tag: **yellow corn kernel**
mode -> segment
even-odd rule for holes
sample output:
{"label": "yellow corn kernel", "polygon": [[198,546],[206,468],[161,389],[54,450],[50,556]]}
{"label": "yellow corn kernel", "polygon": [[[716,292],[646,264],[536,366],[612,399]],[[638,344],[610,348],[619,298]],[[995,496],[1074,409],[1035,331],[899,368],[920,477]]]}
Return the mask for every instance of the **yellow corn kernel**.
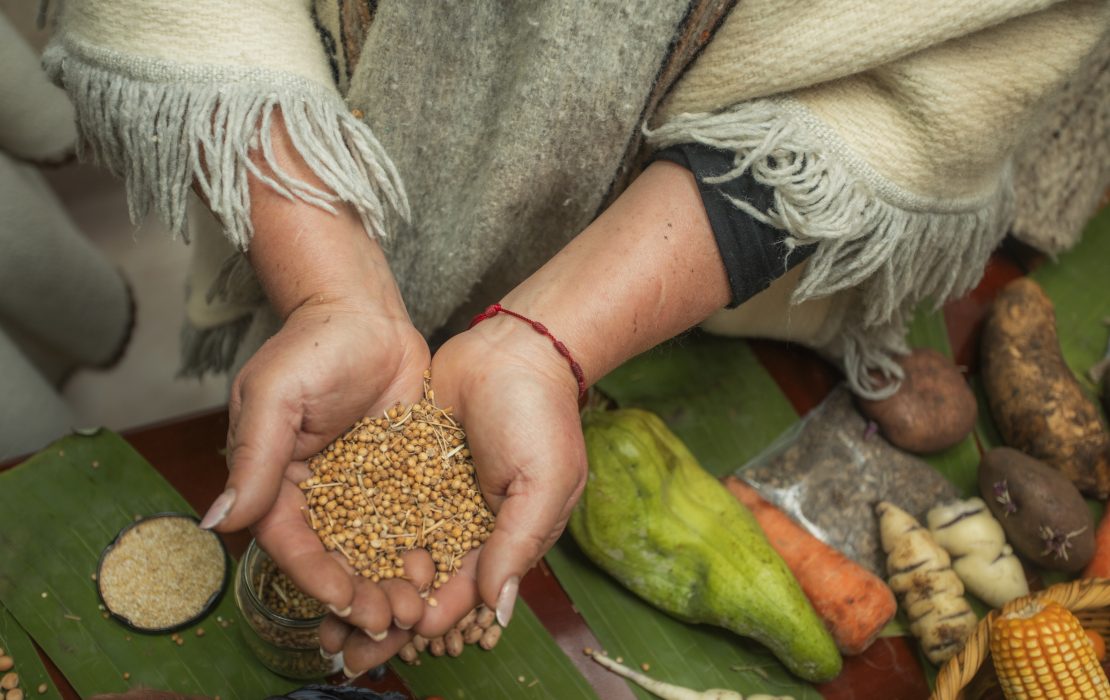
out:
{"label": "yellow corn kernel", "polygon": [[1056,603],[1043,604],[1035,602],[1022,609],[998,617],[992,626],[990,646],[994,664],[1004,696],[1009,700],[1031,700],[1035,698],[1047,700],[1110,700],[1110,681],[1096,657],[1093,645],[1072,613]]}

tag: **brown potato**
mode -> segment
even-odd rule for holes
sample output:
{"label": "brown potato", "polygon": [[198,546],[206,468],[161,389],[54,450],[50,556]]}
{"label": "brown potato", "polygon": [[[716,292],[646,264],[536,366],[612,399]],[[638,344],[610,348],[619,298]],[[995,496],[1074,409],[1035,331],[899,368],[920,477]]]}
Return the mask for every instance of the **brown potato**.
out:
{"label": "brown potato", "polygon": [[931,349],[918,349],[899,361],[905,371],[905,377],[899,391],[888,399],[880,400],[858,399],[860,413],[876,422],[889,443],[907,451],[928,454],[946,449],[962,441],[973,429],[977,415],[977,402],[964,377],[951,360],[941,353]]}
{"label": "brown potato", "polygon": [[1050,301],[1034,280],[1021,278],[1007,285],[997,297],[983,330],[981,341],[982,377],[994,422],[1006,443],[1060,470],[1085,494],[1103,498],[1110,494],[1110,440],[1096,407],[1087,397],[1063,359],[1056,334],[1055,315]]}
{"label": "brown potato", "polygon": [[1085,501],[1074,484],[1058,470],[1009,447],[1000,447],[991,450],[984,455],[979,468],[979,489],[991,512],[1002,525],[1008,540],[1015,551],[1030,561],[1045,568],[1073,573],[1082,570],[1093,557],[1095,548],[1094,524]]}

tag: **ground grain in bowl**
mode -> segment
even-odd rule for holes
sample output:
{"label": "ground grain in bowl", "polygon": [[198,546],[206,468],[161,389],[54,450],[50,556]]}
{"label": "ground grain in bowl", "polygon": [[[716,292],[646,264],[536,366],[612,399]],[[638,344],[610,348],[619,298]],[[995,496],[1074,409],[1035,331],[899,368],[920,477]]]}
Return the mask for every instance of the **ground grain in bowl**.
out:
{"label": "ground grain in bowl", "polygon": [[182,624],[199,614],[222,585],[225,577],[226,563],[224,552],[217,538],[213,533],[200,529],[192,519],[180,517],[159,517],[136,525],[126,532],[105,556],[99,575],[100,590],[108,609],[137,627],[145,629],[162,629]]}

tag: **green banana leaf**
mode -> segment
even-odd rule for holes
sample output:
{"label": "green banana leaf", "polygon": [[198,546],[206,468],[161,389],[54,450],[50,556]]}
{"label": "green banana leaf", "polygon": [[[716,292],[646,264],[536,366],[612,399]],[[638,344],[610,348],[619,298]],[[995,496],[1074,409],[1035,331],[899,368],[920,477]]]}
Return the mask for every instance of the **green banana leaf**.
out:
{"label": "green banana leaf", "polygon": [[[623,407],[647,408],[663,417],[709,472],[718,476],[727,475],[755,455],[798,419],[794,410],[744,341],[718,338],[695,332],[629,361],[601,381],[599,387]],[[821,697],[810,685],[790,675],[764,647],[720,629],[681,623],[636,597],[590,562],[567,534],[545,558],[555,575],[610,656],[620,656],[631,666],[650,663],[650,674],[668,682],[698,689],[717,687],[735,689],[745,694],[758,692],[791,695],[800,700]],[[634,686],[633,693],[646,700],[655,697]]]}
{"label": "green banana leaf", "polygon": [[795,423],[798,417],[791,404],[759,361],[746,341],[712,336],[701,332],[693,332],[630,360],[600,381],[597,386],[621,406],[642,408],[658,414],[687,446],[707,471],[718,477],[730,474],[763,450],[776,438]]}
{"label": "green banana leaf", "polygon": [[[796,413],[745,342],[695,333],[633,359],[601,381],[600,388],[623,407],[636,406],[658,413],[685,443],[708,471],[719,476],[732,472],[765,449],[798,422]],[[814,691],[807,685],[788,675],[766,651],[718,630],[707,630],[679,623],[635,597],[591,564],[567,536],[548,556],[548,562],[589,625],[610,650],[636,662],[648,661],[671,681],[695,687],[717,686],[735,688],[746,692],[805,693]],[[974,492],[974,470],[980,455],[973,437],[942,453],[926,459],[967,495]],[[942,312],[922,311],[916,318],[908,338],[912,347],[931,347],[952,355]],[[899,616],[884,629],[884,636],[906,635],[907,623]]]}
{"label": "green banana leaf", "polygon": [[589,700],[598,698],[592,688],[554,641],[524,601],[518,599],[510,626],[504,629],[501,639],[493,650],[485,651],[475,646],[467,646],[460,657],[432,657],[423,653],[419,667],[395,660],[391,665],[418,698],[432,695],[461,700],[472,698],[480,700],[495,699],[533,699],[561,700],[569,698]]}
{"label": "green banana leaf", "polygon": [[[121,692],[138,685],[190,694],[254,700],[297,687],[264,668],[243,644],[236,626],[241,623],[232,595],[226,594],[213,612],[198,624],[207,632],[198,639],[191,629],[181,632],[186,644],[177,647],[167,635],[138,634],[101,615],[95,582],[91,579],[103,547],[138,514],[192,511],[182,497],[116,434],[101,430],[97,435],[65,437],[21,465],[0,475],[0,548],[6,553],[0,562],[0,599],[83,697],[102,692]],[[225,629],[216,623],[216,615],[235,622]]]}
{"label": "green banana leaf", "polygon": [[1106,207],[1087,224],[1081,242],[1073,249],[1060,255],[1056,261],[1047,261],[1031,275],[1042,287],[1055,306],[1057,332],[1064,358],[1083,386],[1093,394],[1095,388],[1087,376],[1087,370],[1106,355],[1110,326],[1106,324],[1110,315],[1110,207]]}
{"label": "green banana leaf", "polygon": [[[25,697],[46,700],[59,700],[61,696],[45,668],[31,639],[7,609],[0,607],[0,648],[16,662],[13,670],[20,675],[20,686],[24,691]],[[47,689],[44,694],[39,694],[36,689],[42,684],[46,684]]]}
{"label": "green banana leaf", "polygon": [[[186,644],[177,647],[167,635],[139,635],[102,616],[92,575],[103,547],[137,514],[192,511],[179,494],[119,436],[104,430],[94,436],[64,438],[22,465],[0,475],[0,547],[7,554],[0,563],[0,599],[14,615],[10,629],[19,630],[16,620],[30,633],[83,697],[99,692],[120,692],[137,685],[193,694],[255,700],[300,686],[276,675],[261,665],[242,641],[237,626],[242,624],[230,590],[206,619],[199,622],[206,634],[198,639],[191,629],[180,632]],[[435,659],[416,668],[398,664],[398,670],[415,693],[502,700],[521,698],[597,698],[592,689],[522,600],[500,644],[489,653],[471,647],[459,658]],[[217,616],[233,622],[227,629],[217,623]],[[515,679],[526,676],[524,685]],[[10,627],[0,626],[1,635]]]}

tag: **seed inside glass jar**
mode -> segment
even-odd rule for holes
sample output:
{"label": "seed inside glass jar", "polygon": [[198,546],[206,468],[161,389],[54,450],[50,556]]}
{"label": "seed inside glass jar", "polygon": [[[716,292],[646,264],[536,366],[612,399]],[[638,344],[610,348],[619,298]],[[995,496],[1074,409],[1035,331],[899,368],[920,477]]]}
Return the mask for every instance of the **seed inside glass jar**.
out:
{"label": "seed inside glass jar", "polygon": [[309,620],[323,616],[327,612],[325,606],[296,587],[288,576],[279,570],[273,561],[267,557],[263,559],[258,567],[252,584],[262,603],[265,607],[283,617],[296,620]]}

